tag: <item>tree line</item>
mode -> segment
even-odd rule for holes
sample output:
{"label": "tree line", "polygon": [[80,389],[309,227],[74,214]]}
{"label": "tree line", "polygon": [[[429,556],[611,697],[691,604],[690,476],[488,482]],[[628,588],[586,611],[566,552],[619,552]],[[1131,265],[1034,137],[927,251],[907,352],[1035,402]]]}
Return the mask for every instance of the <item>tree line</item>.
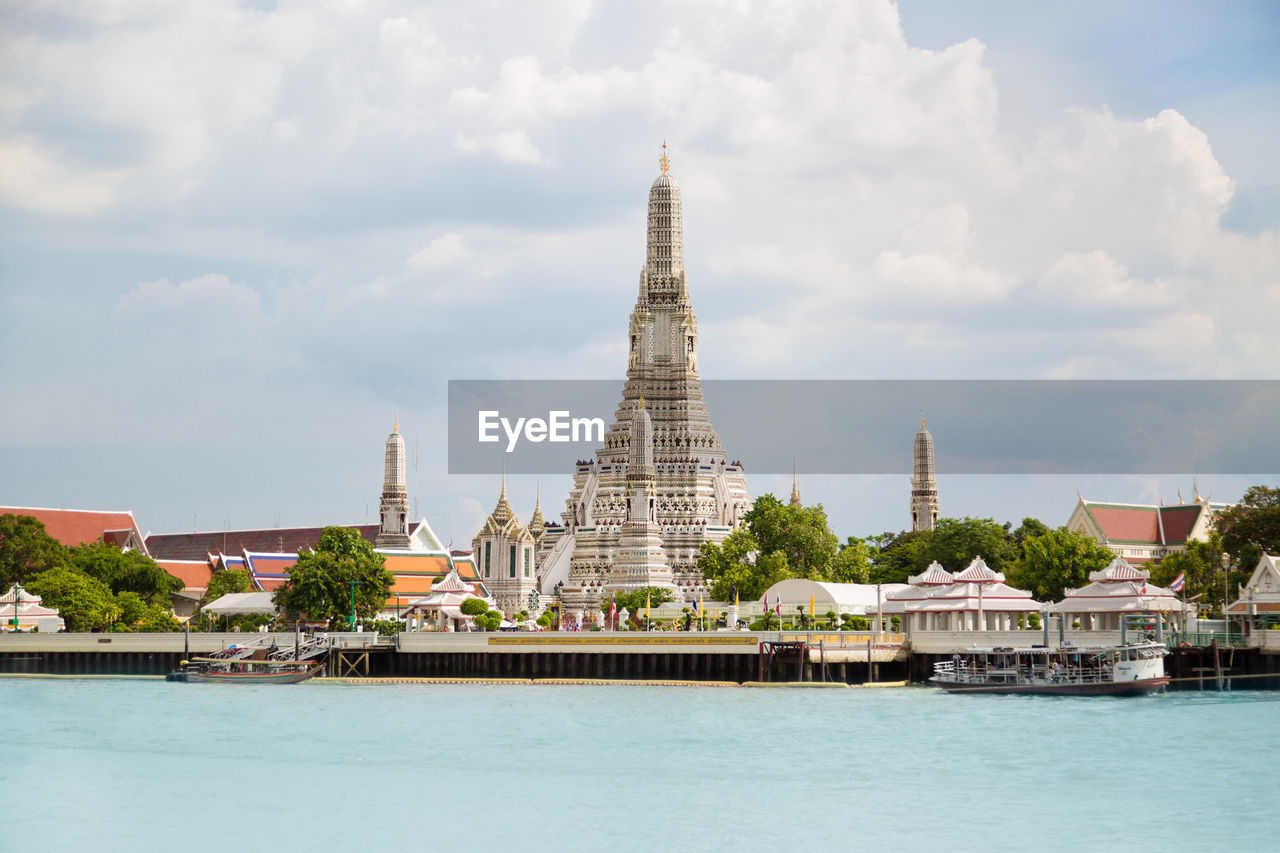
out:
{"label": "tree line", "polygon": [[123,551],[106,542],[98,541],[67,548],[47,533],[43,523],[33,517],[11,514],[0,515],[0,584],[6,592],[15,582],[42,599],[45,606],[57,608],[68,631],[129,631],[158,632],[178,630],[180,626],[170,609],[169,593],[183,589],[183,582],[164,571],[156,562],[137,550]]}
{"label": "tree line", "polygon": [[[1116,555],[1089,537],[1062,527],[1052,528],[1035,518],[1024,518],[1018,527],[988,518],[941,518],[933,530],[889,532],[863,537],[848,536],[843,542],[831,531],[823,505],[792,507],[770,493],[760,496],[744,517],[744,525],[719,544],[704,543],[698,565],[712,586],[711,596],[720,601],[760,599],[773,584],[790,577],[837,583],[905,583],[908,577],[922,572],[935,561],[954,573],[980,555],[991,568],[1004,573],[1009,584],[1031,592],[1040,601],[1061,601],[1066,589],[1086,586],[1089,573],[1106,567]],[[1166,586],[1185,571],[1187,599],[1195,598],[1220,614],[1224,597],[1233,601],[1237,585],[1246,580],[1263,552],[1280,553],[1280,488],[1250,487],[1237,505],[1219,513],[1207,542],[1190,542],[1185,552],[1171,554],[1151,568],[1153,584]]]}

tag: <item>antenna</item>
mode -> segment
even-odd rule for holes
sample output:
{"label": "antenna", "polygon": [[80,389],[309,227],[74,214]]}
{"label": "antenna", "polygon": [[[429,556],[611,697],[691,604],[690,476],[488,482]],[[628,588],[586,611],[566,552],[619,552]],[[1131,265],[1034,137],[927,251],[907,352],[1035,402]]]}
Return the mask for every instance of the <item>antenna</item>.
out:
{"label": "antenna", "polygon": [[419,442],[415,436],[413,463],[414,477],[414,504],[413,515],[416,520],[421,518],[419,507],[420,477],[419,462]]}

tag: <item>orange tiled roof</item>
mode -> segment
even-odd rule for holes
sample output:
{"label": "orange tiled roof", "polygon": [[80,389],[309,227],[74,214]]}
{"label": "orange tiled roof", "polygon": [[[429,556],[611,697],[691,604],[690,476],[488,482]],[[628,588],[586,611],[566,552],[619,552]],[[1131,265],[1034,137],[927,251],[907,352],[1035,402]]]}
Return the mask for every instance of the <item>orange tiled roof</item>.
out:
{"label": "orange tiled roof", "polygon": [[212,572],[208,561],[191,561],[157,560],[157,564],[167,572],[182,581],[186,590],[202,590],[207,588]]}
{"label": "orange tiled roof", "polygon": [[142,536],[130,511],[106,511],[13,507],[0,507],[0,515],[9,514],[31,516],[42,522],[48,534],[66,546],[73,547],[89,542],[108,541],[118,544],[123,540],[121,536],[105,537],[108,531],[131,531],[136,535],[137,541],[142,542]]}

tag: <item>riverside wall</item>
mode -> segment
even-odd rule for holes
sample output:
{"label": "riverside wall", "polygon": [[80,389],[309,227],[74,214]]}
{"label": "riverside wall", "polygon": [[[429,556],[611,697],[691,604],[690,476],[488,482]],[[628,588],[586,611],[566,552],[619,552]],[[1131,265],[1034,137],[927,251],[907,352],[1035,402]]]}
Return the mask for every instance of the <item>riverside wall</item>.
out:
{"label": "riverside wall", "polygon": [[[688,633],[587,632],[588,633],[407,633],[391,639],[369,634],[329,634],[327,674],[344,678],[544,678],[744,682],[757,681],[824,681],[851,684],[904,679],[907,671],[906,653],[900,649],[879,647],[873,637],[869,664],[866,642],[852,637],[842,649],[803,634],[726,632]],[[159,676],[178,667],[180,660],[258,641],[292,647],[293,634],[35,634],[0,635],[0,675]]]}
{"label": "riverside wall", "polygon": [[[328,634],[327,674],[344,678],[458,678],[647,680],[745,682],[832,682],[860,685],[869,681],[927,683],[934,664],[974,644],[972,634],[961,637],[915,635],[911,651],[893,643],[888,635],[841,638],[841,644],[832,642],[831,635],[796,632],[621,633],[599,632],[567,634],[553,633],[406,633],[390,639],[366,633]],[[178,667],[180,660],[258,641],[292,648],[293,634],[187,634],[0,634],[0,675],[125,676],[160,676]],[[1233,689],[1254,688],[1280,689],[1280,653],[1272,648],[1183,647],[1171,649],[1165,665],[1174,689],[1217,689],[1219,674]],[[1026,636],[988,635],[982,645],[1028,645]],[[1111,642],[1113,638],[1076,636],[1071,641],[1080,646]]]}

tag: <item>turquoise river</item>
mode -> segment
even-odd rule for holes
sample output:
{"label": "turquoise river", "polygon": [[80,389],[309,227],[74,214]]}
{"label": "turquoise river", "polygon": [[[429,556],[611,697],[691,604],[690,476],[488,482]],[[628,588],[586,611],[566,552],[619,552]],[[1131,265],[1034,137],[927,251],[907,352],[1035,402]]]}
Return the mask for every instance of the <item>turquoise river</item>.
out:
{"label": "turquoise river", "polygon": [[927,688],[847,690],[517,685],[185,685],[153,680],[0,678],[0,851],[565,850],[1037,850],[1248,851],[1280,849],[1280,692],[1175,693],[1139,698],[952,696]]}

